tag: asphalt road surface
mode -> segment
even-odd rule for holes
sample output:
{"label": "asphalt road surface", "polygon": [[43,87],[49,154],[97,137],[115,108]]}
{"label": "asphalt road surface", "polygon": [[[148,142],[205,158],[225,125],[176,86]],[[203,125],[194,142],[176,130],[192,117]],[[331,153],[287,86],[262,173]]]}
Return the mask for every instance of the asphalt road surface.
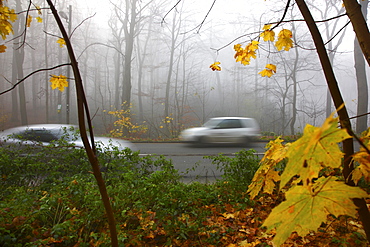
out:
{"label": "asphalt road surface", "polygon": [[256,142],[247,147],[235,146],[226,145],[228,146],[215,145],[203,147],[196,147],[181,143],[134,143],[139,151],[140,149],[140,155],[163,155],[167,158],[172,160],[174,166],[183,176],[183,182],[190,182],[195,181],[204,182],[212,182],[220,178],[222,174],[211,162],[211,160],[202,158],[205,156],[212,156],[221,154],[233,157],[235,153],[243,149],[254,149],[257,156],[258,154],[261,158],[265,150],[264,148],[268,142]]}

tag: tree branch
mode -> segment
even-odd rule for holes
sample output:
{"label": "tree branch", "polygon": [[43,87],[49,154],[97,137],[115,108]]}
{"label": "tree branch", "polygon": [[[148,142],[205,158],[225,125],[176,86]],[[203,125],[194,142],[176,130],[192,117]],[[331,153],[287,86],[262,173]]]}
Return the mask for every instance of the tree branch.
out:
{"label": "tree branch", "polygon": [[17,87],[17,86],[23,82],[28,78],[33,75],[39,72],[53,70],[60,67],[71,65],[70,63],[65,63],[67,64],[62,64],[49,68],[45,68],[37,70],[34,71],[29,74],[25,77],[21,79],[15,84],[10,88],[4,91],[0,92],[0,95],[2,95],[11,91]]}

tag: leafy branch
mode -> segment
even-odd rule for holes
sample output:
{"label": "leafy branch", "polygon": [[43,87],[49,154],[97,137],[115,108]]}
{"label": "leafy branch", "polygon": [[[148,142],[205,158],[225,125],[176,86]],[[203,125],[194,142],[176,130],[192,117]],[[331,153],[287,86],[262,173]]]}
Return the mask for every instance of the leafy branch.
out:
{"label": "leafy branch", "polygon": [[[38,73],[41,72],[53,70],[64,66],[69,66],[72,64],[70,63],[66,63],[64,64],[60,64],[56,66],[48,68],[39,69],[32,72],[23,78],[21,79],[11,87],[8,89],[4,91],[0,92],[0,95],[6,94],[14,89],[20,84],[33,75]],[[10,83],[9,80],[8,82]]]}

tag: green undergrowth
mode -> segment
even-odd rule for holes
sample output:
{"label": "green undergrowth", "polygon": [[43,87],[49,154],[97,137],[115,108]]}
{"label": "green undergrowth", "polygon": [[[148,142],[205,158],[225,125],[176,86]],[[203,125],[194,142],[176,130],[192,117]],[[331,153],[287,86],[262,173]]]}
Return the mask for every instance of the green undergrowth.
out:
{"label": "green undergrowth", "polygon": [[[230,205],[238,209],[250,208],[252,203],[246,194],[246,188],[258,166],[258,161],[253,155],[253,151],[241,151],[235,158],[219,156],[209,157],[218,169],[224,170],[224,177],[211,184],[197,183],[181,183],[181,175],[173,166],[171,161],[161,156],[157,157],[146,156],[142,157],[128,149],[124,151],[98,152],[101,168],[115,214],[119,241],[121,246],[150,246],[154,243],[159,246],[168,246],[189,241],[199,242],[200,236],[207,235],[198,246],[216,244],[224,238],[226,233],[217,226],[210,226],[205,223],[217,211],[221,211]],[[0,186],[0,246],[110,246],[109,233],[106,216],[97,185],[84,151],[50,146],[36,151],[32,149],[19,151],[0,147],[0,169],[1,173]]]}

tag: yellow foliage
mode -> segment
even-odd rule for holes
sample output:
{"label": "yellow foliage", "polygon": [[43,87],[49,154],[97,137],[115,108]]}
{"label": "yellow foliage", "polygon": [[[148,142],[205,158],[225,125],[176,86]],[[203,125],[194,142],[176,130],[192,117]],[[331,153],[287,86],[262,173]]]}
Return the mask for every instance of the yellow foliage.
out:
{"label": "yellow foliage", "polygon": [[283,49],[284,47],[284,50],[289,51],[293,46],[292,33],[291,31],[287,29],[284,29],[280,31],[278,35],[278,40],[275,44],[275,45],[279,51]]}
{"label": "yellow foliage", "polygon": [[27,19],[27,24],[26,22],[27,27],[30,27],[31,25],[32,20],[32,16],[30,14]]}
{"label": "yellow foliage", "polygon": [[[234,49],[236,52],[234,56],[237,62],[239,62],[244,65],[249,65],[252,58],[256,58],[256,51],[259,47],[259,42],[254,40],[244,48],[239,44],[234,45]],[[275,43],[276,47],[279,51],[283,49],[287,51],[293,46],[292,33],[289,29],[282,29],[278,35],[278,39]],[[275,32],[271,29],[271,25],[264,25],[263,31],[260,35],[264,41],[269,41],[273,42],[275,39]],[[276,73],[276,66],[272,64],[267,64],[264,70],[260,71],[259,74],[263,77],[268,76],[266,77],[270,77]]]}
{"label": "yellow foliage", "polygon": [[217,70],[215,71],[221,71],[221,67],[219,66],[220,62],[216,62],[212,64],[211,63],[210,67],[213,71]]}
{"label": "yellow foliage", "polygon": [[280,181],[280,176],[276,169],[277,164],[281,161],[286,158],[287,147],[289,146],[282,144],[283,140],[279,138],[268,143],[267,147],[268,149],[263,157],[260,162],[260,166],[253,178],[251,183],[248,187],[248,191],[246,192],[250,194],[251,199],[255,198],[262,189],[264,193],[272,194],[275,187],[275,182]]}
{"label": "yellow foliage", "polygon": [[256,52],[255,52],[258,48],[259,42],[257,41],[252,41],[244,48],[239,44],[235,45],[234,48],[234,49],[236,52],[234,56],[234,57],[236,60],[236,62],[240,62],[244,65],[246,65],[250,64],[251,57],[252,58],[256,58]]}
{"label": "yellow foliage", "polygon": [[345,129],[338,129],[338,118],[334,118],[334,112],[325,121],[321,127],[315,127],[311,125],[306,125],[303,135],[300,139],[293,143],[291,145],[287,153],[287,156],[289,160],[281,177],[281,182],[280,184],[281,188],[285,186],[288,181],[294,176],[299,175],[299,179],[304,183],[311,183],[312,179],[319,177],[319,172],[325,167],[338,168],[342,165],[341,161],[344,155],[337,144],[338,143],[350,137]]}
{"label": "yellow foliage", "polygon": [[264,41],[269,41],[273,42],[275,39],[275,32],[272,30],[270,30],[271,26],[272,25],[265,25],[263,28],[264,31],[259,35],[262,37],[263,37]]}
{"label": "yellow foliage", "polygon": [[318,179],[312,187],[306,186],[296,186],[292,188],[285,194],[286,200],[274,208],[263,224],[269,230],[276,228],[276,234],[273,241],[276,246],[280,246],[288,239],[292,232],[297,232],[300,236],[304,236],[312,231],[316,231],[329,214],[339,217],[341,215],[347,215],[355,218],[357,213],[356,207],[351,199],[354,198],[365,198],[369,195],[360,188],[347,185],[342,181],[338,181],[333,177],[323,177]]}
{"label": "yellow foliage", "polygon": [[[119,110],[109,111],[107,113],[117,118],[117,120],[115,120],[113,124],[115,127],[114,129],[110,131],[110,132],[113,137],[127,137],[126,134],[130,134],[130,137],[140,137],[140,135],[144,134],[148,130],[147,126],[143,124],[141,125],[134,123],[132,119],[131,109],[132,105],[130,104],[131,105],[127,108],[129,109],[125,108]],[[126,103],[121,104],[125,106]]]}
{"label": "yellow foliage", "polygon": [[36,17],[36,19],[38,23],[42,23],[43,19],[40,17]]}
{"label": "yellow foliage", "polygon": [[[312,231],[316,231],[329,215],[339,216],[344,215],[357,217],[357,209],[352,200],[354,198],[368,198],[368,194],[360,188],[347,185],[333,176],[320,176],[320,171],[327,167],[341,169],[343,155],[337,143],[350,137],[345,129],[338,129],[338,118],[334,118],[334,113],[324,121],[322,127],[307,125],[301,138],[289,145],[283,145],[283,141],[279,138],[269,143],[265,155],[260,162],[260,166],[247,190],[252,199],[261,192],[270,193],[275,189],[275,183],[280,181],[280,191],[283,192],[287,188],[284,201],[274,208],[263,224],[269,230],[275,229],[276,234],[273,241],[276,246],[282,245],[290,236],[293,231],[303,237]],[[355,170],[352,175],[356,183],[363,177],[369,182],[370,166],[370,156],[367,149],[362,147],[359,153],[353,156],[354,160],[360,164]],[[283,172],[279,177],[277,164],[285,159],[288,160]],[[370,143],[370,128],[361,139],[367,148]],[[298,178],[289,187],[285,187],[293,177]]]}
{"label": "yellow foliage", "polygon": [[3,40],[5,40],[7,36],[13,32],[12,24],[9,22],[15,22],[16,18],[17,20],[17,16],[15,13],[14,9],[10,9],[6,6],[2,5],[0,5],[0,34]]}
{"label": "yellow foliage", "polygon": [[57,88],[62,92],[63,92],[65,87],[68,87],[68,84],[67,77],[62,75],[56,76],[57,75],[52,75],[50,79],[51,85],[51,87],[53,90]]}
{"label": "yellow foliage", "polygon": [[64,39],[63,38],[59,38],[57,41],[57,42],[60,46],[62,48],[65,44],[66,46],[66,43]]}
{"label": "yellow foliage", "polygon": [[4,53],[5,52],[7,47],[4,45],[0,45],[0,53]]}
{"label": "yellow foliage", "polygon": [[368,150],[367,150],[362,146],[360,147],[360,151],[357,153],[353,155],[353,160],[358,163],[358,165],[354,170],[352,174],[352,178],[355,183],[357,184],[362,177],[366,180],[364,181],[370,182],[370,153],[369,155],[368,151],[370,148],[370,127],[369,129],[362,133],[362,135],[361,140]]}
{"label": "yellow foliage", "polygon": [[276,74],[276,66],[272,64],[268,64],[264,67],[266,68],[258,73],[261,74],[262,77],[269,76],[267,77],[271,77],[275,72]]}

